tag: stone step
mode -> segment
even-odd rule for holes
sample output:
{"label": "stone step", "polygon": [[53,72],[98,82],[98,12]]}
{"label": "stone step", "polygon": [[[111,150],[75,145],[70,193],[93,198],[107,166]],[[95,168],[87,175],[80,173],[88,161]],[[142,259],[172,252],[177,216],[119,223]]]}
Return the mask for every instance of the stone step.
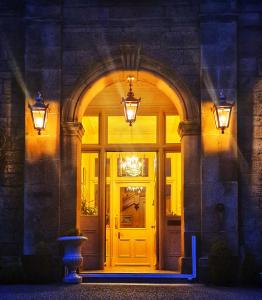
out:
{"label": "stone step", "polygon": [[183,274],[166,273],[162,274],[156,273],[97,273],[89,272],[91,273],[85,272],[87,273],[79,273],[83,280],[83,283],[170,283],[191,283],[195,280],[185,277],[188,276]]}

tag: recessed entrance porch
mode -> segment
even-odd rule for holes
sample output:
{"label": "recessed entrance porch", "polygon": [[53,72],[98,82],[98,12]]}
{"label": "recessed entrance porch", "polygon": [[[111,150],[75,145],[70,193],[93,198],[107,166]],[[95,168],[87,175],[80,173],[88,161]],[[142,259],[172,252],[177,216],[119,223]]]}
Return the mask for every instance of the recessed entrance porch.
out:
{"label": "recessed entrance porch", "polygon": [[[177,133],[178,126],[180,119],[176,108],[167,96],[147,82],[137,80],[133,91],[142,98],[137,118],[133,126],[129,126],[125,121],[120,101],[119,89],[124,94],[128,86],[124,81],[109,85],[96,96],[90,103],[82,119],[85,130],[85,134],[82,139],[82,149],[81,212],[80,223],[81,231],[92,240],[83,247],[84,263],[84,269],[102,269],[98,264],[98,241],[99,229],[104,219],[103,237],[105,241],[104,250],[104,268],[110,270],[115,268],[124,270],[130,268],[139,272],[165,269],[178,270],[181,253],[181,157],[180,138]],[[163,259],[160,265],[160,255]]]}
{"label": "recessed entrance porch", "polygon": [[[113,264],[114,258],[112,246],[115,250],[112,231],[116,231],[116,218],[120,223],[121,191],[118,185],[118,205],[119,209],[117,219],[114,210],[110,212],[111,219],[110,228],[106,226],[107,194],[107,153],[130,154],[153,153],[156,157],[156,180],[154,214],[155,225],[155,236],[151,239],[156,246],[149,257],[153,258],[149,268],[160,270],[177,270],[187,272],[184,263],[191,269],[191,235],[199,232],[199,183],[198,179],[199,165],[199,148],[198,125],[194,118],[196,112],[192,98],[186,96],[186,90],[181,89],[181,93],[177,92],[176,88],[172,89],[172,84],[149,72],[145,71],[137,71],[137,85],[133,85],[135,94],[145,100],[139,109],[135,126],[129,127],[125,121],[119,99],[126,94],[126,77],[130,72],[120,71],[106,74],[95,81],[85,81],[86,87],[82,86],[71,100],[71,104],[65,108],[64,115],[65,119],[76,121],[64,123],[63,135],[65,148],[64,152],[62,169],[71,168],[70,176],[63,175],[62,186],[70,193],[64,193],[62,203],[69,203],[67,199],[75,193],[76,197],[76,214],[71,214],[72,218],[64,218],[69,211],[62,210],[61,227],[67,227],[71,223],[81,227],[82,231],[89,239],[84,248],[83,253],[87,264],[82,267],[87,270],[102,270]],[[89,199],[90,203],[96,203],[97,207],[87,210],[93,214],[89,216],[81,215],[81,209],[83,181],[83,165],[81,154],[95,154],[97,161],[96,165],[86,170],[96,170],[98,176],[93,176],[93,182],[97,181],[96,199]],[[168,180],[173,176],[166,173],[171,166],[168,154],[175,154],[180,156],[179,175],[180,188],[173,194],[179,199],[180,209],[179,215],[175,210],[176,205],[172,205],[168,198],[173,191]],[[110,231],[111,246],[106,246],[106,231]],[[148,187],[141,185],[141,182],[134,182],[134,188],[142,186],[147,191]],[[85,129],[85,134],[82,138],[82,144],[79,143],[82,132],[82,123]],[[78,154],[73,161],[69,159],[74,153]],[[182,138],[177,133],[178,123]],[[130,216],[123,219],[130,222]],[[121,122],[113,120],[121,117]],[[118,234],[115,244],[119,243]],[[75,178],[78,183],[75,187]],[[87,194],[92,196],[92,191]]]}

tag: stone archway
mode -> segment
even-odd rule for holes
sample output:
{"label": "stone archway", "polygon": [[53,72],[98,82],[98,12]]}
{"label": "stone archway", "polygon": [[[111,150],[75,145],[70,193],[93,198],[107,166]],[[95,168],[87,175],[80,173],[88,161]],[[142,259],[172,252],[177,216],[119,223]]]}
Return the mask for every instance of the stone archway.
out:
{"label": "stone archway", "polygon": [[[182,243],[182,257],[181,266],[182,272],[188,272],[188,268],[191,264],[191,236],[194,234],[200,236],[201,226],[201,196],[200,173],[200,121],[199,110],[197,102],[189,90],[174,72],[174,71],[145,56],[139,56],[139,66],[136,71],[144,74],[158,86],[163,92],[167,94],[174,103],[179,112],[181,120],[179,130],[181,137],[182,167],[182,230],[183,234]],[[81,175],[80,171],[81,149],[81,139],[83,132],[81,121],[84,112],[91,98],[92,98],[106,86],[120,78],[114,75],[118,72],[126,72],[134,69],[134,64],[127,67],[125,62],[130,61],[128,52],[125,57],[119,56],[104,63],[99,65],[94,69],[86,74],[78,83],[71,96],[66,102],[62,111],[62,137],[61,186],[61,230],[65,230],[70,227],[79,226],[79,220],[77,212],[79,211],[81,195],[80,185]],[[110,80],[106,78],[111,73]],[[103,266],[103,260],[99,265]],[[137,60],[133,59],[133,63]],[[104,227],[103,223],[100,227]]]}

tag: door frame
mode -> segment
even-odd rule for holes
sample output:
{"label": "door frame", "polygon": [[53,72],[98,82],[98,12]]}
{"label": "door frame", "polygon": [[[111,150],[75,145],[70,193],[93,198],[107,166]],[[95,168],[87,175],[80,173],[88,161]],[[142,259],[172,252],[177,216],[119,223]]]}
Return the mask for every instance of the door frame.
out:
{"label": "door frame", "polygon": [[[111,231],[111,244],[110,253],[113,258],[115,253],[111,252],[114,248],[116,240],[114,236],[116,231],[115,226],[116,221],[114,217],[116,214],[118,217],[118,230],[121,230],[119,216],[120,218],[120,213],[115,210],[120,208],[119,204],[115,203],[113,196],[114,194],[118,200],[119,192],[118,188],[125,185],[135,186],[139,185],[147,187],[147,196],[153,195],[154,203],[152,209],[150,206],[149,200],[147,200],[146,207],[146,223],[147,227],[143,230],[150,230],[150,228],[155,230],[149,238],[153,240],[150,249],[154,249],[154,254],[150,256],[150,264],[152,267],[156,260],[156,226],[152,227],[152,222],[156,223],[157,197],[157,193],[156,189],[158,184],[157,179],[157,171],[154,165],[154,160],[157,159],[157,152],[149,151],[135,152],[139,158],[143,156],[149,159],[148,164],[148,176],[144,177],[122,177],[117,175],[117,161],[116,156],[112,155],[112,151],[106,153],[109,153],[109,157],[112,157],[116,158],[110,161],[110,179],[110,183],[114,185],[111,186],[110,195],[110,210],[111,218],[110,223]],[[122,151],[120,152],[116,152],[117,156],[122,154],[132,154],[129,152]],[[114,190],[115,194],[111,193],[112,189]],[[143,155],[139,155],[139,153],[143,153]]]}
{"label": "door frame", "polygon": [[[182,155],[182,214],[181,223],[182,245],[181,272],[187,272],[187,266],[191,264],[191,235],[201,236],[201,147],[200,108],[197,100],[190,90],[181,80],[172,69],[144,55],[140,57],[140,64],[136,72],[142,79],[145,73],[152,84],[169,93],[169,97],[178,109],[181,120],[178,130],[181,137],[181,145],[178,145]],[[81,123],[82,117],[92,98],[95,94],[99,92],[98,85],[100,90],[119,79],[112,76],[110,80],[104,80],[117,72],[130,71],[123,66],[122,55],[117,55],[105,63],[98,64],[96,68],[91,69],[76,83],[71,95],[67,95],[62,108],[61,123],[61,160],[60,171],[61,175],[60,194],[60,214],[59,223],[60,232],[63,232],[73,227],[79,227],[80,222],[81,180],[81,156],[82,146],[81,141],[84,131]],[[157,217],[161,225],[161,206]],[[121,150],[121,146],[117,145],[114,150]],[[163,244],[160,236],[157,244]],[[161,265],[161,253],[158,253],[160,265]],[[158,151],[155,146],[151,145],[153,151]],[[103,258],[99,263],[103,267]],[[113,151],[114,147],[106,151]],[[97,150],[102,150],[98,145]],[[101,253],[101,258],[105,255]],[[159,174],[163,173],[160,169]],[[102,246],[99,251],[102,252]],[[142,148],[140,144],[138,148]],[[150,151],[148,147],[146,151]],[[160,157],[164,155],[160,153]],[[100,164],[102,172],[102,164]]]}

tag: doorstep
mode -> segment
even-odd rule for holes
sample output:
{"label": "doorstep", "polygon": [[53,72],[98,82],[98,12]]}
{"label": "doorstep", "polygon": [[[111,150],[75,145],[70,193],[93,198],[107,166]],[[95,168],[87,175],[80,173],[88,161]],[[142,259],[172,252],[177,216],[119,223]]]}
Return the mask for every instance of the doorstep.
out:
{"label": "doorstep", "polygon": [[175,272],[161,271],[157,272],[147,273],[136,273],[134,272],[130,273],[124,272],[126,273],[111,272],[93,271],[85,272],[79,273],[83,280],[83,283],[98,282],[104,283],[107,282],[117,282],[122,283],[126,282],[139,283],[184,283],[193,282],[195,278],[189,274],[183,274]]}

